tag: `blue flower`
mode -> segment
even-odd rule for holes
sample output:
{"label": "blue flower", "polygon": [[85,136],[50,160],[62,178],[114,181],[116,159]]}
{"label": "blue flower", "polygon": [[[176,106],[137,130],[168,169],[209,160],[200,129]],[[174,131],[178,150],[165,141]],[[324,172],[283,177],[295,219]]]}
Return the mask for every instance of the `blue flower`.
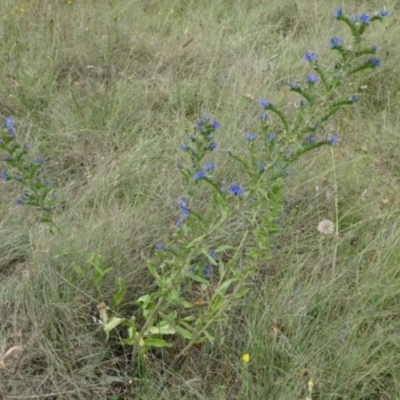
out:
{"label": "blue flower", "polygon": [[354,103],[358,103],[360,99],[359,98],[357,95],[353,95],[350,97],[350,101],[352,101]]}
{"label": "blue flower", "polygon": [[41,165],[45,164],[43,163],[45,162],[43,157],[38,157],[36,160],[36,164]]}
{"label": "blue flower", "polygon": [[264,121],[268,119],[269,117],[268,113],[266,112],[262,112],[264,113],[259,114],[258,119]]}
{"label": "blue flower", "polygon": [[0,174],[0,178],[5,181],[9,180],[10,177],[9,176],[7,172],[5,171],[4,171]]}
{"label": "blue flower", "polygon": [[187,199],[185,198],[181,198],[181,200],[179,200],[178,205],[181,208],[186,208],[187,206]]}
{"label": "blue flower", "polygon": [[246,135],[246,139],[250,142],[252,142],[256,139],[256,135],[253,133],[249,133]]}
{"label": "blue flower", "polygon": [[371,48],[370,47],[372,53],[376,53],[377,49],[377,46],[376,45],[372,45]]}
{"label": "blue flower", "polygon": [[383,18],[388,16],[389,12],[388,10],[382,10],[379,12],[379,16]]}
{"label": "blue flower", "polygon": [[167,249],[163,244],[158,242],[158,243],[155,244],[155,247],[157,250],[164,251]]}
{"label": "blue flower", "polygon": [[214,121],[211,125],[214,129],[215,130],[219,129],[220,125],[221,124],[217,121]]}
{"label": "blue flower", "polygon": [[195,180],[199,180],[203,178],[204,178],[205,175],[203,170],[198,170],[200,171],[195,172],[194,177]]}
{"label": "blue flower", "polygon": [[303,56],[303,60],[310,62],[312,62],[317,61],[318,57],[316,53],[308,52],[306,52]]}
{"label": "blue flower", "polygon": [[273,104],[267,100],[265,99],[261,99],[259,103],[259,104],[261,108],[269,109],[273,107]]}
{"label": "blue flower", "polygon": [[207,262],[204,268],[204,276],[207,277],[211,277],[212,273],[212,268],[210,263],[208,262]]}
{"label": "blue flower", "polygon": [[338,48],[342,46],[343,44],[343,38],[339,37],[334,37],[330,40],[330,44],[333,49]]}
{"label": "blue flower", "polygon": [[212,259],[217,260],[217,253],[214,251],[210,251],[209,254],[210,255]]}
{"label": "blue flower", "polygon": [[381,60],[380,59],[371,57],[371,58],[368,59],[366,63],[369,65],[372,65],[374,67],[379,67],[381,63]]}
{"label": "blue flower", "polygon": [[13,119],[11,117],[6,119],[6,126],[9,136],[15,136],[14,123]]}
{"label": "blue flower", "polygon": [[215,169],[215,167],[213,163],[207,163],[204,168],[204,171],[208,172],[216,170]]}
{"label": "blue flower", "polygon": [[335,12],[334,16],[336,17],[334,18],[341,18],[343,15],[343,10],[342,8],[338,8]]}
{"label": "blue flower", "polygon": [[350,20],[355,23],[357,23],[359,21],[359,17],[356,15],[352,15],[351,17],[350,15]]}
{"label": "blue flower", "polygon": [[179,208],[180,207],[182,215],[183,218],[187,218],[189,215],[189,209],[187,204],[187,200],[186,198],[182,198],[178,203]]}
{"label": "blue flower", "polygon": [[360,16],[360,20],[363,24],[367,25],[370,21],[370,16],[367,14],[363,14]]}
{"label": "blue flower", "polygon": [[308,83],[313,85],[313,84],[317,83],[319,79],[317,75],[312,73],[306,76],[308,77],[306,78]]}
{"label": "blue flower", "polygon": [[338,141],[338,136],[339,135],[335,134],[333,135],[329,138],[327,140],[328,143],[331,144],[336,144]]}
{"label": "blue flower", "polygon": [[306,136],[304,139],[304,143],[307,144],[316,143],[317,141],[317,139],[315,135],[309,134],[311,135]]}
{"label": "blue flower", "polygon": [[216,143],[212,142],[208,147],[209,150],[212,151],[216,149],[217,149],[217,147]]}
{"label": "blue flower", "polygon": [[206,114],[203,116],[203,120],[205,121],[209,121],[211,118],[210,114]]}
{"label": "blue flower", "polygon": [[177,228],[181,228],[183,224],[183,220],[181,219],[179,219],[176,223]]}
{"label": "blue flower", "polygon": [[189,214],[189,209],[187,208],[183,208],[181,209],[182,217],[184,218],[188,218]]}
{"label": "blue flower", "polygon": [[276,138],[276,134],[272,133],[268,133],[266,137],[267,141],[271,142],[275,140]]}
{"label": "blue flower", "polygon": [[21,197],[19,198],[17,198],[15,202],[16,205],[22,205],[24,203],[24,199]]}
{"label": "blue flower", "polygon": [[185,151],[189,149],[188,145],[185,143],[184,143],[180,145],[180,149],[183,151]]}
{"label": "blue flower", "polygon": [[195,127],[197,131],[198,130],[202,129],[203,125],[203,121],[202,120],[198,120],[197,119]]}
{"label": "blue flower", "polygon": [[234,184],[235,185],[231,185],[229,189],[229,192],[236,196],[242,196],[244,193],[243,189],[238,185]]}

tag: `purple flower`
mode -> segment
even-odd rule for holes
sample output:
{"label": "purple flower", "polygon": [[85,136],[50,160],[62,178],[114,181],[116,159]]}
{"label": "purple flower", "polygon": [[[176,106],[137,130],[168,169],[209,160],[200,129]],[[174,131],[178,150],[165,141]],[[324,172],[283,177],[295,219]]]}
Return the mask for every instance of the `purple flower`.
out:
{"label": "purple flower", "polygon": [[382,10],[379,12],[379,16],[383,18],[388,16],[389,12],[388,10]]}
{"label": "purple flower", "polygon": [[13,137],[14,135],[15,137],[14,123],[13,119],[11,117],[6,119],[6,126],[9,136]]}
{"label": "purple flower", "polygon": [[220,125],[221,124],[217,121],[214,121],[211,125],[214,129],[215,130],[219,129]]}
{"label": "purple flower", "polygon": [[312,62],[317,61],[318,57],[316,53],[308,52],[306,52],[303,56],[303,60],[310,62]]}
{"label": "purple flower", "polygon": [[309,135],[304,138],[304,142],[305,144],[309,144],[317,142],[317,139],[315,135],[309,134],[311,135]]}
{"label": "purple flower", "polygon": [[336,17],[334,18],[341,18],[343,15],[343,10],[342,8],[338,8],[335,12],[334,16]]}
{"label": "purple flower", "polygon": [[206,165],[205,163],[204,171],[209,172],[213,172],[215,169],[215,167],[213,163],[207,163]]}
{"label": "purple flower", "polygon": [[266,137],[267,141],[271,142],[275,140],[276,138],[276,134],[272,133],[268,133]]}
{"label": "purple flower", "polygon": [[4,181],[10,180],[8,179],[10,178],[7,172],[5,171],[4,171],[0,174],[0,178]]}
{"label": "purple flower", "polygon": [[367,25],[370,21],[370,16],[367,14],[363,14],[360,16],[360,20],[363,24]]}
{"label": "purple flower", "polygon": [[354,103],[358,103],[360,99],[359,98],[357,95],[353,95],[350,97],[350,101],[352,101]]}
{"label": "purple flower", "polygon": [[205,175],[203,170],[198,170],[200,171],[195,172],[194,177],[195,180],[199,180],[203,178],[204,178]]}
{"label": "purple flower", "polygon": [[179,219],[176,223],[177,228],[181,228],[183,224],[183,220],[181,219]]}
{"label": "purple flower", "polygon": [[340,37],[334,37],[330,40],[330,44],[333,49],[341,47],[343,44],[343,39]]}
{"label": "purple flower", "polygon": [[210,121],[211,117],[210,114],[206,114],[203,116],[203,120],[206,121]]}
{"label": "purple flower", "polygon": [[268,113],[266,112],[262,112],[264,113],[259,114],[258,119],[264,121],[268,119],[269,117]]}
{"label": "purple flower", "polygon": [[352,15],[351,17],[350,15],[350,20],[355,23],[357,23],[359,21],[359,17],[356,15]]}
{"label": "purple flower", "polygon": [[214,142],[212,142],[208,147],[208,149],[211,151],[215,151],[213,150],[217,149],[217,144]]}
{"label": "purple flower", "polygon": [[179,200],[178,205],[181,208],[186,208],[187,206],[187,199],[185,198],[181,198],[181,200]]}
{"label": "purple flower", "polygon": [[229,192],[236,196],[242,196],[244,193],[243,189],[238,185],[234,184],[235,185],[231,185],[229,189]]}
{"label": "purple flower", "polygon": [[338,141],[338,136],[339,135],[335,134],[333,135],[329,138],[327,140],[328,143],[334,145],[332,144],[336,144]]}
{"label": "purple flower", "polygon": [[308,77],[306,78],[308,83],[312,85],[318,82],[319,79],[317,75],[312,73],[306,76]]}
{"label": "purple flower", "polygon": [[256,139],[256,135],[253,133],[249,133],[246,135],[246,139],[250,142],[252,142]]}
{"label": "purple flower", "polygon": [[203,122],[202,120],[198,120],[197,119],[196,124],[195,126],[196,130],[200,130],[203,126]]}
{"label": "purple flower", "polygon": [[371,58],[368,59],[366,63],[369,65],[372,65],[374,67],[379,67],[381,63],[381,60],[380,59],[371,57]]}
{"label": "purple flower", "polygon": [[214,251],[210,251],[209,254],[210,255],[212,259],[217,260],[217,253]]}
{"label": "purple flower", "polygon": [[186,143],[184,143],[180,145],[180,149],[183,151],[189,150],[187,149],[189,148],[188,145]]}
{"label": "purple flower", "polygon": [[205,277],[211,277],[212,273],[212,269],[211,264],[207,262],[204,268],[204,273]]}
{"label": "purple flower", "polygon": [[19,197],[21,198],[17,198],[15,202],[15,203],[17,206],[25,204],[24,203],[25,197]]}
{"label": "purple flower", "polygon": [[155,244],[155,247],[157,250],[164,251],[166,250],[166,248],[163,244],[158,242],[158,243]]}
{"label": "purple flower", "polygon": [[265,99],[261,99],[259,103],[259,104],[261,108],[269,109],[273,107],[273,104],[267,100]]}

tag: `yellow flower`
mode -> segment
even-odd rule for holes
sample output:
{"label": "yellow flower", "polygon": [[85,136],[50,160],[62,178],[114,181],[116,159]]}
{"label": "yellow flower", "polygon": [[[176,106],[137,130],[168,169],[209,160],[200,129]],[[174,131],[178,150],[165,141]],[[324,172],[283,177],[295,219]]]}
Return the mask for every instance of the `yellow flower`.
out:
{"label": "yellow flower", "polygon": [[17,11],[22,14],[23,13],[25,13],[25,7],[22,3],[20,6],[19,5]]}
{"label": "yellow flower", "polygon": [[245,363],[249,363],[250,361],[250,354],[248,353],[246,353],[242,355],[242,361]]}
{"label": "yellow flower", "polygon": [[140,346],[145,346],[145,340],[142,338],[140,338],[139,343]]}

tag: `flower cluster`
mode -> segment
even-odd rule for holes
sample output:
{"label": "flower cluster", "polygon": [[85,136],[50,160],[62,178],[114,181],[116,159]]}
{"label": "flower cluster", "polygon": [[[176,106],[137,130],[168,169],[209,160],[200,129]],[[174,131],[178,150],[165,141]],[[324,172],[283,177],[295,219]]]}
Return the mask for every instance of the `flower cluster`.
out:
{"label": "flower cluster", "polygon": [[41,168],[44,163],[43,157],[38,157],[32,162],[27,159],[29,148],[26,144],[22,146],[17,142],[13,118],[8,118],[5,123],[5,127],[0,133],[0,150],[4,151],[3,162],[7,168],[0,173],[0,178],[4,181],[12,181],[18,183],[23,189],[23,193],[15,202],[16,205],[31,205],[37,207],[48,214],[52,209],[55,196],[50,183],[46,181],[42,182],[39,175]]}

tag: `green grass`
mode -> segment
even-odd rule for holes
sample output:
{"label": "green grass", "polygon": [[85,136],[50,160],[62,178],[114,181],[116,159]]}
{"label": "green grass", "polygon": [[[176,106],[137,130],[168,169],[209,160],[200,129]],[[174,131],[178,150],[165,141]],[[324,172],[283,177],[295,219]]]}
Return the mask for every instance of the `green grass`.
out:
{"label": "green grass", "polygon": [[[343,29],[332,18],[333,10],[344,4],[348,13],[374,12],[385,5],[377,0],[347,2],[220,0],[184,1],[139,0],[31,1],[18,5],[13,0],[3,0],[0,21],[0,118],[15,117],[18,138],[46,159],[46,175],[56,184],[58,197],[56,220],[75,247],[73,253],[62,237],[50,234],[46,226],[37,225],[30,209],[13,206],[20,193],[10,183],[0,182],[0,357],[14,346],[22,346],[5,359],[5,368],[0,368],[0,398],[9,399],[279,399],[306,399],[309,379],[314,382],[313,400],[375,400],[399,398],[400,388],[400,272],[400,163],[399,137],[400,119],[399,37],[398,4],[394,0],[387,3],[391,16],[382,24],[376,24],[368,35],[379,46],[382,66],[353,84],[366,87],[360,105],[331,122],[331,128],[340,134],[340,143],[332,149],[324,147],[293,165],[286,192],[291,211],[284,218],[272,258],[260,266],[250,292],[231,313],[228,320],[215,328],[216,344],[196,347],[179,368],[169,369],[169,354],[149,353],[144,371],[139,374],[129,348],[120,347],[115,337],[108,345],[100,326],[92,322],[93,311],[101,301],[111,301],[117,275],[125,278],[129,288],[126,308],[152,284],[145,265],[156,242],[165,240],[175,231],[176,201],[183,193],[183,183],[174,165],[183,158],[178,149],[197,117],[210,112],[221,122],[219,157],[226,150],[242,146],[245,133],[257,127],[258,99],[265,97],[290,109],[295,99],[285,88],[286,83],[309,71],[300,56],[308,50],[317,52],[322,60],[329,56],[329,40]],[[75,263],[84,267],[90,253],[100,254],[104,265],[114,267],[100,294],[88,279],[77,277],[72,268]],[[316,228],[319,221],[326,218],[339,222],[337,235],[322,238]],[[221,159],[219,173],[234,179],[238,172]],[[241,355],[251,353],[251,363],[243,365]]]}

